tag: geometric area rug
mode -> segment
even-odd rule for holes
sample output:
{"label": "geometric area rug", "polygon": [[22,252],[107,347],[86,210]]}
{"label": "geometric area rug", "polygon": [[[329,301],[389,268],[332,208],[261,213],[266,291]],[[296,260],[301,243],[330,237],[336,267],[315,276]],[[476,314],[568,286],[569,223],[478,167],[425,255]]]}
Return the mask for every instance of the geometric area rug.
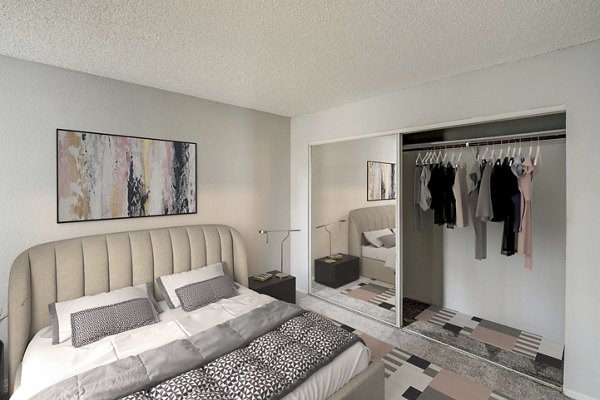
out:
{"label": "geometric area rug", "polygon": [[383,360],[385,367],[385,400],[392,400],[512,400],[510,397],[501,394],[484,385],[479,384],[463,376],[442,368],[426,360],[411,354],[357,330],[349,326],[333,321],[337,325],[360,336],[371,351],[373,358]]}
{"label": "geometric area rug", "polygon": [[363,282],[341,291],[342,294],[373,304],[391,311],[395,311],[396,307],[395,308],[396,303],[395,299],[396,297],[395,286],[379,281],[374,280],[374,282]]}
{"label": "geometric area rug", "polygon": [[436,325],[457,335],[463,335],[472,339],[509,351],[555,368],[562,368],[563,362],[564,344],[538,335],[477,317],[463,314],[453,310],[433,305],[415,317],[416,319]]}

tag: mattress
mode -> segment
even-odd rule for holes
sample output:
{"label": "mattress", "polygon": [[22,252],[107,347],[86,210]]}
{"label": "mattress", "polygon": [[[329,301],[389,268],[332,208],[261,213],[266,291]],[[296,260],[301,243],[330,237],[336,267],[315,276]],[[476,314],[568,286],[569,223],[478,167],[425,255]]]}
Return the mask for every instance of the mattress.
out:
{"label": "mattress", "polygon": [[[192,312],[186,312],[179,308],[173,310],[169,309],[164,301],[159,303],[162,310],[159,323],[108,337],[94,343],[75,349],[69,341],[53,346],[49,328],[42,329],[34,336],[25,353],[22,366],[21,384],[10,400],[21,400],[26,399],[45,388],[65,379],[96,367],[158,347],[178,339],[183,339],[239,316],[275,300],[271,297],[257,293],[240,285],[239,295],[229,299],[224,299]],[[356,343],[341,354],[332,362],[312,375],[309,379],[283,399],[289,400],[304,399],[326,399],[369,365],[371,357],[369,349],[361,343]]]}
{"label": "mattress", "polygon": [[364,246],[364,244],[361,248],[361,253],[362,257],[370,258],[384,262],[384,266],[391,269],[395,269],[396,259],[396,247],[389,248],[381,247],[378,248],[374,246],[370,245]]}

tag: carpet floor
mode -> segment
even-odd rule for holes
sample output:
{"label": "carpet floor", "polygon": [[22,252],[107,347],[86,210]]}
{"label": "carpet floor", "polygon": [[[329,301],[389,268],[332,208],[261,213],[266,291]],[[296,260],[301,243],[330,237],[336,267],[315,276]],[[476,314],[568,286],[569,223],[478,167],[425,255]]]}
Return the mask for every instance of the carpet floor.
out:
{"label": "carpet floor", "polygon": [[443,368],[415,355],[411,354],[349,326],[333,320],[333,322],[345,329],[360,336],[372,352],[372,358],[382,360],[385,366],[385,396],[386,400],[404,399],[417,400],[451,399],[456,400],[487,400],[491,399],[504,400],[512,399],[487,386],[477,383],[470,379]]}
{"label": "carpet floor", "polygon": [[377,306],[394,312],[396,311],[396,293],[395,286],[387,283],[372,279],[369,281],[361,282],[341,291],[340,293]]}
{"label": "carpet floor", "polygon": [[388,323],[395,324],[396,320],[395,304],[390,305],[395,309],[386,308],[388,306],[380,306],[376,303],[364,299],[367,298],[371,299],[377,295],[375,292],[361,291],[364,297],[356,296],[351,296],[344,293],[352,288],[359,288],[360,285],[373,284],[390,289],[392,285],[365,277],[360,277],[359,279],[348,284],[335,288],[331,288],[314,281],[312,283],[312,294],[321,298],[352,309],[364,314],[372,316],[372,317]]}
{"label": "carpet floor", "polygon": [[[370,278],[362,277],[358,280],[335,289],[326,286],[313,281],[313,294],[319,297],[343,306],[348,307],[362,313],[392,324],[396,322],[396,306],[395,298],[396,294],[394,286],[387,283]],[[408,325],[416,321],[416,317],[431,305],[419,301],[408,298],[403,298],[403,321],[402,326]]]}
{"label": "carpet floor", "polygon": [[564,345],[560,343],[542,336],[483,319],[436,306],[431,306],[415,317],[416,321],[407,326],[406,329],[423,335],[497,363],[553,385],[560,387],[563,381],[563,359]]}
{"label": "carpet floor", "polygon": [[529,399],[533,400],[550,399],[568,399],[557,390],[539,383],[518,373],[465,353],[412,332],[396,328],[332,304],[316,297],[298,293],[298,304],[304,308],[320,313],[336,321],[346,329],[356,331],[370,347],[374,357],[381,358],[386,365],[386,400],[405,399]]}

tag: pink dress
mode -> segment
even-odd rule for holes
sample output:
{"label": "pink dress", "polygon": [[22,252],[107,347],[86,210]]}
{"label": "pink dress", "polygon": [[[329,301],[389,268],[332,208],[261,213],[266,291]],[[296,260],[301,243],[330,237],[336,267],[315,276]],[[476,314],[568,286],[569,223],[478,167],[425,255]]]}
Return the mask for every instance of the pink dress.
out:
{"label": "pink dress", "polygon": [[533,176],[537,175],[540,171],[540,167],[534,165],[532,156],[528,156],[522,165],[523,169],[523,174],[519,177],[518,182],[519,189],[521,193],[521,225],[518,237],[518,254],[525,257],[525,267],[532,270],[532,236],[533,232],[532,213]]}

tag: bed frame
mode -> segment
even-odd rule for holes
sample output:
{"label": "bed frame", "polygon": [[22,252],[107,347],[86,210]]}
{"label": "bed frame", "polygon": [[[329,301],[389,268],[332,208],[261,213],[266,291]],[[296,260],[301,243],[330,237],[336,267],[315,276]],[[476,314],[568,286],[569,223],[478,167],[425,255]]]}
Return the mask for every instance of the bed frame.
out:
{"label": "bed frame", "polygon": [[[160,276],[189,270],[191,266],[204,266],[221,261],[225,262],[229,274],[240,284],[248,286],[248,273],[246,249],[241,235],[233,228],[223,225],[192,225],[158,229],[126,232],[75,238],[38,245],[25,251],[16,258],[11,269],[9,281],[8,358],[10,395],[19,386],[21,362],[28,344],[37,331],[50,325],[48,304],[149,282],[154,283],[156,299],[161,301],[163,297],[154,280]],[[367,369],[355,377],[330,398],[337,400],[365,398],[362,393],[380,394],[369,398],[383,400],[384,376],[382,362],[371,362]]]}
{"label": "bed frame", "polygon": [[362,233],[387,228],[394,228],[396,224],[395,209],[396,205],[385,205],[355,209],[350,211],[348,215],[348,248],[349,254],[354,256],[359,257],[359,267],[360,275],[375,279],[395,285],[395,275],[393,270],[385,267],[383,261],[373,259],[361,256],[362,251],[361,246],[368,244],[365,239]]}

